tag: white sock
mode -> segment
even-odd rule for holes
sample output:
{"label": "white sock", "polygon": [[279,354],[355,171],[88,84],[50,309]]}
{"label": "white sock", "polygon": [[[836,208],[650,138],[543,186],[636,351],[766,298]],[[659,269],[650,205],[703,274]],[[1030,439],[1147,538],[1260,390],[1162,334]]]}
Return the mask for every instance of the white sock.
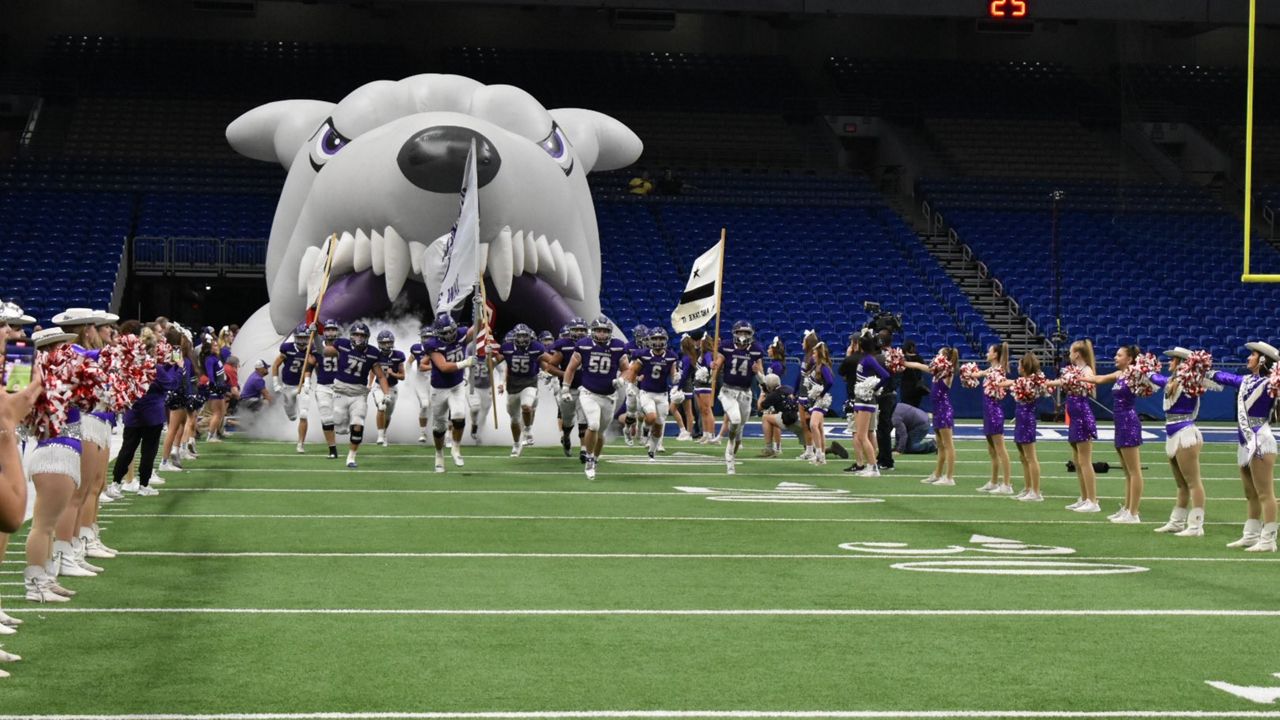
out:
{"label": "white sock", "polygon": [[1276,521],[1264,525],[1262,529],[1262,536],[1272,539],[1276,538],[1278,525]]}
{"label": "white sock", "polygon": [[1204,508],[1200,507],[1191,509],[1188,514],[1184,508],[1184,513],[1187,513],[1188,526],[1199,528],[1203,526],[1204,520]]}
{"label": "white sock", "polygon": [[1244,529],[1243,531],[1244,535],[1259,535],[1262,529],[1262,524],[1260,520],[1256,519],[1248,519],[1244,525]]}
{"label": "white sock", "polygon": [[[1175,506],[1172,511],[1169,522],[1181,524],[1187,521],[1189,514],[1189,509]],[[1203,517],[1203,509],[1197,509],[1201,512],[1201,517]]]}

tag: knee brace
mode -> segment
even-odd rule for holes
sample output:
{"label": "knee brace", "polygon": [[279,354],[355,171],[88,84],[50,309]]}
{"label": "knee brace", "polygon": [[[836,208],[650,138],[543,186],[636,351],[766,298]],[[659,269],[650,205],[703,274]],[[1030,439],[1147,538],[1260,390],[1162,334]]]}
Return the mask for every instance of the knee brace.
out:
{"label": "knee brace", "polygon": [[334,423],[322,423],[322,430],[327,431],[325,432],[330,432],[334,431],[335,427]]}
{"label": "knee brace", "polygon": [[633,426],[635,423],[635,417],[628,413],[626,416],[624,421],[626,426],[629,427]]}
{"label": "knee brace", "polygon": [[363,426],[357,425],[352,425],[349,430],[350,434],[350,442],[355,445],[359,445],[363,439]]}
{"label": "knee brace", "polygon": [[578,426],[578,435],[580,439],[584,436],[589,426],[585,423],[579,423]]}
{"label": "knee brace", "polygon": [[443,439],[446,433],[442,430],[438,431],[434,429],[432,433],[434,438],[439,439]]}
{"label": "knee brace", "polygon": [[418,417],[419,421],[426,422],[429,418],[429,408],[422,408],[419,412]]}
{"label": "knee brace", "polygon": [[462,431],[465,427],[465,420],[461,419],[455,419],[450,421],[452,426],[454,430]]}

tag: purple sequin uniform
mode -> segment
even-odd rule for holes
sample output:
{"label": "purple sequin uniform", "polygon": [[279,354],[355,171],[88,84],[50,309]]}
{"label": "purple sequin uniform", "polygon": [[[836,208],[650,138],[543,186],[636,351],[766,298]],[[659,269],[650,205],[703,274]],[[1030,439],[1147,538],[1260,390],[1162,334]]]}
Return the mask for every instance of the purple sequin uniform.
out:
{"label": "purple sequin uniform", "polygon": [[1005,436],[1005,416],[1002,402],[991,397],[983,393],[983,434],[988,437],[995,436]]}
{"label": "purple sequin uniform", "polygon": [[1036,401],[1026,402],[1017,402],[1015,409],[1015,443],[1022,445],[1035,443],[1037,439],[1037,426]]}
{"label": "purple sequin uniform", "polygon": [[1137,447],[1142,445],[1142,426],[1135,407],[1136,397],[1125,379],[1119,379],[1116,384],[1112,395],[1115,432],[1114,443],[1117,448]]}
{"label": "purple sequin uniform", "polygon": [[1068,395],[1066,403],[1066,410],[1070,417],[1068,436],[1069,442],[1074,443],[1096,440],[1097,436],[1096,420],[1086,396],[1076,395]]}
{"label": "purple sequin uniform", "polygon": [[949,385],[935,377],[932,382],[930,395],[933,407],[932,426],[934,430],[954,428],[954,413],[951,403]]}

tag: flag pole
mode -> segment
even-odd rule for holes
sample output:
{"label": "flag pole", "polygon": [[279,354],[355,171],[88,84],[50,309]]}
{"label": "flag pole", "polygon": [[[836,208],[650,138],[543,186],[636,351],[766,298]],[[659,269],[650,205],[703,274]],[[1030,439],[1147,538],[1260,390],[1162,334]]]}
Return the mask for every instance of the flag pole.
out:
{"label": "flag pole", "polygon": [[[722,228],[719,244],[720,246],[717,286],[715,330],[713,340],[713,363],[719,352],[721,313],[721,303],[723,291],[723,275],[725,256],[726,228]],[[710,388],[713,406],[715,401],[716,377],[712,375]]]}
{"label": "flag pole", "polygon": [[[479,322],[485,329],[484,346],[489,345],[492,331],[489,327],[487,319],[488,309],[487,296],[483,276],[483,268],[479,272],[478,284],[482,301]],[[493,421],[495,430],[499,429],[499,422],[497,416],[496,396],[493,371],[494,363],[492,355],[487,348],[483,347],[489,380]]]}
{"label": "flag pole", "polygon": [[321,321],[321,309],[324,297],[327,291],[337,239],[337,233],[329,235],[325,242],[328,247],[323,278],[316,303],[316,311],[315,322],[311,326],[307,344],[303,359],[303,368],[297,388],[297,392],[301,393],[304,384],[309,374],[306,360],[310,357],[311,350],[316,333],[316,327]]}

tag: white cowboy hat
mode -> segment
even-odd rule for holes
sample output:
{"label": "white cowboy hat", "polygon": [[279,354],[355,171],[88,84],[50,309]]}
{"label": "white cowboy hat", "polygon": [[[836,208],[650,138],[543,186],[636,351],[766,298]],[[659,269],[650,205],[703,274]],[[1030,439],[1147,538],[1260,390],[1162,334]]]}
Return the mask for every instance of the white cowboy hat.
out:
{"label": "white cowboy hat", "polygon": [[1270,344],[1262,341],[1256,341],[1254,342],[1246,343],[1245,347],[1252,351],[1258,352],[1267,357],[1274,362],[1280,362],[1280,351]]}
{"label": "white cowboy hat", "polygon": [[60,326],[70,326],[92,324],[97,324],[98,316],[94,310],[87,308],[68,308],[63,312],[56,315],[52,318],[53,324]]}
{"label": "white cowboy hat", "polygon": [[1169,350],[1166,350],[1163,354],[1168,357],[1184,360],[1190,359],[1191,351],[1180,346],[1177,346]]}
{"label": "white cowboy hat", "polygon": [[58,327],[52,327],[35,332],[31,338],[33,343],[37,349],[56,343],[67,342],[75,340],[77,336],[74,334],[65,332]]}
{"label": "white cowboy hat", "polygon": [[117,314],[112,313],[102,310],[95,310],[94,313],[95,317],[94,324],[98,326],[112,324],[118,322],[120,318]]}
{"label": "white cowboy hat", "polygon": [[27,315],[23,312],[22,308],[14,303],[9,302],[7,303],[0,303],[0,324],[6,324],[11,326],[33,324],[36,320],[34,317]]}

